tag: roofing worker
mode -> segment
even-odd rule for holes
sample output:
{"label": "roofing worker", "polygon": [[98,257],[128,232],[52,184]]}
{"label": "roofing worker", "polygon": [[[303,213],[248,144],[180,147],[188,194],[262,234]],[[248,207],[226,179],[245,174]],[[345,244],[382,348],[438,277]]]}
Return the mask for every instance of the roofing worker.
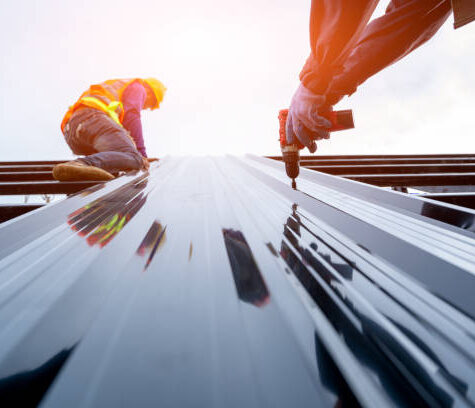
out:
{"label": "roofing worker", "polygon": [[161,82],[153,78],[133,78],[108,80],[99,84],[91,85],[69,109],[63,119],[61,126],[64,137],[74,154],[87,156],[69,162],[56,165],[53,169],[53,175],[55,179],[63,181],[72,180],[109,180],[114,178],[112,173],[128,170],[148,169],[148,161],[143,138],[140,112],[144,109],[154,110],[158,108],[164,96],[166,89]]}
{"label": "roofing worker", "polygon": [[301,84],[292,99],[287,122],[287,142],[292,143],[297,139],[313,153],[316,149],[315,140],[328,139],[331,123],[318,114],[329,110],[345,96],[353,94],[359,85],[378,72],[407,55],[432,37],[440,28],[453,10],[456,28],[475,20],[475,0],[391,0],[384,15],[367,24],[379,0],[312,0],[310,26],[311,54],[300,74]]}

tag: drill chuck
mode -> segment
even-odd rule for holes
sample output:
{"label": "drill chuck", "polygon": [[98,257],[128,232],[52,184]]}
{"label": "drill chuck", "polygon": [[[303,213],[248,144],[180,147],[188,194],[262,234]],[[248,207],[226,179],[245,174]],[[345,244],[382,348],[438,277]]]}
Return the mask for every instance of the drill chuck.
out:
{"label": "drill chuck", "polygon": [[299,173],[300,155],[298,146],[294,145],[289,145],[281,147],[282,151],[282,157],[285,164],[286,173],[289,178],[294,179],[298,177]]}
{"label": "drill chuck", "polygon": [[294,179],[298,177],[299,173],[299,166],[298,162],[292,161],[286,161],[285,164],[286,172],[288,177]]}

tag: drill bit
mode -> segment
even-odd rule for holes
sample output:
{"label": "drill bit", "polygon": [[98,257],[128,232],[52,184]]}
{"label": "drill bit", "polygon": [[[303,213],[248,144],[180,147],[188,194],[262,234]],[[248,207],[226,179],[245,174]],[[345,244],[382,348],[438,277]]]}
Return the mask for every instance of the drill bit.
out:
{"label": "drill bit", "polygon": [[295,178],[292,178],[291,186],[295,191],[296,189],[296,182]]}

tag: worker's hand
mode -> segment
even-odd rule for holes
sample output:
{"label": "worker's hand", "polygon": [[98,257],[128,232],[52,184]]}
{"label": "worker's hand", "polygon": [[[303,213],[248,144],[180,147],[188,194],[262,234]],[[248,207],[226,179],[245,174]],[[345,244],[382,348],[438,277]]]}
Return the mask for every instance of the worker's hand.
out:
{"label": "worker's hand", "polygon": [[142,169],[148,171],[150,166],[149,163],[148,159],[146,157],[142,157]]}
{"label": "worker's hand", "polygon": [[325,96],[314,94],[301,84],[293,96],[289,110],[286,128],[287,143],[292,144],[298,142],[302,145],[308,148],[311,153],[315,152],[317,148],[315,140],[328,139],[329,135],[328,129],[332,128],[332,123],[327,119],[319,114],[323,111],[328,111],[332,109],[326,105]]}

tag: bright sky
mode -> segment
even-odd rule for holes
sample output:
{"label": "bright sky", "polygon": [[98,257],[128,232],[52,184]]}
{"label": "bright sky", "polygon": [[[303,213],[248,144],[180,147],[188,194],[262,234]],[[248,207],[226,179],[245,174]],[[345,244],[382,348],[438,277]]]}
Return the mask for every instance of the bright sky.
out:
{"label": "bright sky", "polygon": [[[166,84],[168,91],[160,110],[152,112],[146,111],[142,114],[145,142],[150,156],[163,156],[167,154],[192,154],[253,153],[261,155],[279,153],[277,110],[287,106],[298,83],[298,75],[309,51],[308,28],[310,0],[173,0],[76,0],[28,0],[19,2],[5,1],[0,2],[0,43],[1,59],[0,132],[2,140],[0,160],[35,160],[72,157],[59,129],[60,122],[65,111],[90,84],[113,78],[154,76]],[[335,134],[331,140],[319,144],[319,154],[406,153],[475,153],[475,103],[475,22],[454,32],[451,19],[428,44],[364,84],[354,96],[341,102],[337,108],[353,109],[357,129]],[[382,0],[376,14],[381,13],[388,2]]]}

